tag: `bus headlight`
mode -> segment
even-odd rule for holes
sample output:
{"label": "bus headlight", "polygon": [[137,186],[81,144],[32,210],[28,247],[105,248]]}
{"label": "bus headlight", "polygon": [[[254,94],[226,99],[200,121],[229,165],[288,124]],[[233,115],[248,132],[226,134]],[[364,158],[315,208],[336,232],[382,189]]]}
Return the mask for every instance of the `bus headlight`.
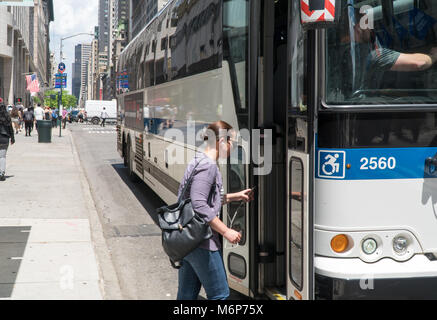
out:
{"label": "bus headlight", "polygon": [[370,255],[371,255],[377,251],[378,245],[375,239],[371,238],[368,238],[364,240],[362,244],[362,249],[365,254]]}
{"label": "bus headlight", "polygon": [[404,255],[406,253],[408,246],[408,240],[406,237],[402,236],[397,236],[399,237],[394,238],[393,243],[393,248],[396,254],[400,255]]}

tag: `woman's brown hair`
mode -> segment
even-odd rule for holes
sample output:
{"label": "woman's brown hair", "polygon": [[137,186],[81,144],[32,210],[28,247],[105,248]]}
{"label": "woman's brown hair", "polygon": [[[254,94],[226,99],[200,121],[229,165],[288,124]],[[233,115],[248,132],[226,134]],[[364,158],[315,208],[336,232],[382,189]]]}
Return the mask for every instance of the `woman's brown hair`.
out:
{"label": "woman's brown hair", "polygon": [[219,140],[222,137],[227,136],[227,139],[230,139],[228,132],[234,128],[231,125],[224,121],[220,120],[209,125],[207,129],[207,131],[204,135],[204,141],[208,141],[209,144],[212,144]]}

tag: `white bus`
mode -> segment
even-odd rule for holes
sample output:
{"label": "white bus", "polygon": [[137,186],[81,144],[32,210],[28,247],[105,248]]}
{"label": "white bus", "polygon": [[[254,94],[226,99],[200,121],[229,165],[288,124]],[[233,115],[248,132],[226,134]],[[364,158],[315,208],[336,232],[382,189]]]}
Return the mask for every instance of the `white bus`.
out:
{"label": "white bus", "polygon": [[[251,162],[221,166],[226,192],[257,186],[256,201],[244,206],[230,205],[223,208],[223,219],[229,226],[241,231],[243,236],[239,247],[224,245],[223,254],[230,288],[252,298],[265,297],[276,299],[432,298],[436,298],[437,274],[437,70],[433,64],[437,59],[437,2],[429,0],[316,1],[306,0],[253,1],[249,0],[175,0],[169,2],[122,53],[117,71],[124,76],[118,81],[118,148],[132,177],[141,179],[169,204],[175,202],[186,165],[169,162],[175,150],[190,159],[201,142],[170,139],[165,133],[172,129],[197,132],[210,123],[223,119],[239,130],[247,129],[263,138],[257,146],[263,155],[271,141],[272,171],[267,175],[255,175],[261,165]],[[247,155],[247,141],[241,140],[236,155]]]}

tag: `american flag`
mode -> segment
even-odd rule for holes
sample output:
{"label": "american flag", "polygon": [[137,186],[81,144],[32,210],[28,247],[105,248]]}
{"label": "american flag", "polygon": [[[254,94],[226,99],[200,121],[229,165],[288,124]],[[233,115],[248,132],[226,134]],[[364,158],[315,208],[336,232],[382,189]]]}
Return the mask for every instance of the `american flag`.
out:
{"label": "american flag", "polygon": [[27,84],[27,90],[31,92],[31,93],[36,92],[40,92],[38,79],[36,74],[33,74],[31,75],[26,76]]}

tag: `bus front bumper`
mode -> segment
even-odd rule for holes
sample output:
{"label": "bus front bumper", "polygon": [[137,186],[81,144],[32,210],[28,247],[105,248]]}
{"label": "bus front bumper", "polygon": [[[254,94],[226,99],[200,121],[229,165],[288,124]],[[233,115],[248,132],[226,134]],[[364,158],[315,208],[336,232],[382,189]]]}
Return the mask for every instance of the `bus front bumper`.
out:
{"label": "bus front bumper", "polygon": [[358,259],[349,259],[320,257],[316,257],[315,261],[316,283],[316,298],[321,299],[331,299],[335,300],[344,299],[437,299],[437,260],[431,260],[423,255],[417,255],[405,262],[398,262],[388,258],[379,261],[375,263],[366,263]]}

